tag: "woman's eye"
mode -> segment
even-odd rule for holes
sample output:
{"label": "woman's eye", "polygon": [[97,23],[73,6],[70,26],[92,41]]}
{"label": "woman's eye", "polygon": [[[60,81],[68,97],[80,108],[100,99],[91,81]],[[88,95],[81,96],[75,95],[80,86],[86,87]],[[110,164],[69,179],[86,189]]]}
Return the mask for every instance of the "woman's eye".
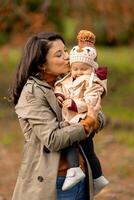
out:
{"label": "woman's eye", "polygon": [[60,52],[56,54],[56,57],[61,57],[62,54]]}

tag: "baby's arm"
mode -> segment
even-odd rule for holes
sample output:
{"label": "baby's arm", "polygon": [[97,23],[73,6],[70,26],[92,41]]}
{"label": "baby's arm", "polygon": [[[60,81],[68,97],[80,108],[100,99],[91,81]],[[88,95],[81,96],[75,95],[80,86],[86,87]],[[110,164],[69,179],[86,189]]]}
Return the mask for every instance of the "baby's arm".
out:
{"label": "baby's arm", "polygon": [[71,108],[76,108],[78,113],[83,113],[87,111],[87,103],[91,103],[93,106],[96,105],[96,104],[98,97],[102,97],[101,98],[106,94],[107,90],[107,75],[106,71],[107,72],[105,68],[98,68],[97,73],[99,74],[96,74],[94,78],[92,88],[91,86],[90,88],[88,83],[84,93],[84,97],[82,98],[73,99],[72,101],[72,105],[74,106],[70,106],[69,110],[74,110]]}
{"label": "baby's arm", "polygon": [[93,106],[95,105],[98,98],[99,97],[103,98],[102,97],[107,93],[107,67],[99,67],[95,72],[94,78],[93,81],[92,86],[91,88],[87,82],[87,86],[84,94],[85,101],[88,103],[90,102]]}
{"label": "baby's arm", "polygon": [[103,87],[99,84],[100,83],[94,82],[92,86],[93,87],[87,87],[87,88],[84,93],[84,98],[86,103],[91,103],[93,107],[95,104],[96,106],[96,103],[99,97],[101,98],[104,93],[105,92],[104,87]]}
{"label": "baby's arm", "polygon": [[69,108],[68,109],[76,112],[80,114],[81,113],[83,113],[87,111],[87,105],[84,99],[80,98],[76,98],[78,99],[66,99],[63,103],[63,107]]}
{"label": "baby's arm", "polygon": [[[63,102],[64,106],[68,108],[68,109],[76,112],[80,114],[81,113],[87,112],[88,108],[87,107],[87,103],[91,103],[93,107],[96,103],[98,99],[98,97],[102,97],[102,96],[106,91],[106,90],[100,83],[96,82],[94,82],[92,87],[87,87],[84,93],[84,97],[83,98],[71,99],[67,99]],[[103,82],[106,81],[105,79],[104,81],[97,79],[102,83],[104,84],[102,85],[107,85]]]}
{"label": "baby's arm", "polygon": [[63,91],[62,85],[63,84],[60,83],[56,84],[54,91],[55,95],[57,98],[58,102],[60,106],[65,108],[65,107],[69,109],[70,110],[80,113],[86,112],[87,110],[87,106],[85,101],[82,101],[84,100],[80,98],[78,99],[72,99],[66,98],[66,97]]}

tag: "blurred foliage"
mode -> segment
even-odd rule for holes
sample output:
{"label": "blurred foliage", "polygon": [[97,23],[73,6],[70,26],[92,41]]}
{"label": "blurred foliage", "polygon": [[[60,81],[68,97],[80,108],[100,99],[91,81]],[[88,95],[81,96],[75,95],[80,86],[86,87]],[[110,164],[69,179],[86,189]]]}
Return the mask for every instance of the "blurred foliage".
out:
{"label": "blurred foliage", "polygon": [[76,33],[81,29],[87,29],[91,30],[96,34],[97,38],[97,44],[115,45],[126,44],[134,44],[134,19],[133,15],[134,11],[134,0],[108,0],[110,1],[104,0],[45,0],[0,0],[0,44],[6,43],[8,41],[13,37],[17,44],[21,41],[20,37],[26,38],[32,33],[40,31],[47,31],[54,30],[62,33],[66,40],[70,43],[74,43],[74,37]]}
{"label": "blurred foliage", "polygon": [[[133,48],[119,47],[111,47],[113,48],[105,47],[99,47],[98,49],[97,47],[98,53],[98,61],[100,66],[104,65],[108,67],[108,91],[107,95],[103,100],[103,106],[105,113],[109,116],[111,120],[115,120],[113,121],[119,120],[119,124],[122,121],[128,121],[132,123],[133,123],[134,115],[134,109],[133,105],[134,97],[133,88],[134,78],[133,76],[134,72],[133,63],[132,65],[134,58],[134,53]],[[112,109],[115,108],[117,109]]]}

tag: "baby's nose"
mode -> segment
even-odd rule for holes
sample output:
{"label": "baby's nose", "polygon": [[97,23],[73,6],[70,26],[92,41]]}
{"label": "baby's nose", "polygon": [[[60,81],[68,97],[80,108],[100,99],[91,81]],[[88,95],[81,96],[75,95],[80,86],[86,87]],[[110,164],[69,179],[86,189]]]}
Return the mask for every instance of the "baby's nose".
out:
{"label": "baby's nose", "polygon": [[79,75],[82,75],[82,71],[80,69],[78,72]]}

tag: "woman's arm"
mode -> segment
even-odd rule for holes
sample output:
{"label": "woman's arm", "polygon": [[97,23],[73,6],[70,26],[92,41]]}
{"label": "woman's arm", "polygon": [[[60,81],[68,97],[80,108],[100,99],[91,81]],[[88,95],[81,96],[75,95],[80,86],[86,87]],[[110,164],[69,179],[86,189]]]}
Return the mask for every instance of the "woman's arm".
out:
{"label": "woman's arm", "polygon": [[38,87],[33,87],[33,89],[32,94],[29,90],[27,85],[26,87],[22,93],[19,101],[16,107],[16,113],[17,113],[19,117],[26,119],[32,128],[33,133],[34,133],[43,144],[45,147],[51,151],[58,151],[71,145],[75,142],[78,141],[78,142],[85,139],[86,138],[86,134],[83,126],[81,123],[77,124],[74,124],[60,129],[59,127],[59,123],[57,119],[56,115],[46,100],[44,92]]}

